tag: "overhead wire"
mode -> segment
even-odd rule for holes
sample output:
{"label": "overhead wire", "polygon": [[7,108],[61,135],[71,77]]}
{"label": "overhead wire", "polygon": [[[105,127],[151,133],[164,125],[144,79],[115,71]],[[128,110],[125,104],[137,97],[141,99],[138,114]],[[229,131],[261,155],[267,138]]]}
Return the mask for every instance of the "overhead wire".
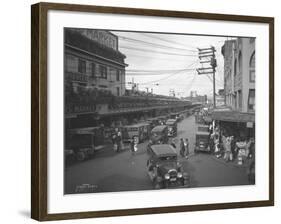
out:
{"label": "overhead wire", "polygon": [[195,50],[187,49],[183,48],[179,48],[165,45],[158,44],[145,41],[132,38],[122,36],[118,35],[119,38],[126,41],[130,42],[134,42],[135,44],[135,42],[151,46],[154,46],[160,48],[170,49],[183,51],[198,52]]}
{"label": "overhead wire", "polygon": [[159,35],[155,36],[154,34],[150,34],[152,35],[142,33],[143,36],[144,34],[144,36],[156,39],[169,43],[176,44],[176,45],[181,46],[187,47],[193,49],[197,49],[197,48],[193,46],[180,43],[176,42],[177,41],[168,40],[164,38],[159,37]]}
{"label": "overhead wire", "polygon": [[186,56],[193,57],[197,57],[197,55],[195,54],[191,55],[193,54],[183,54],[168,52],[162,51],[158,51],[147,49],[141,48],[121,46],[118,48],[121,48],[129,50],[141,51],[146,52],[151,52],[161,54],[169,55]]}

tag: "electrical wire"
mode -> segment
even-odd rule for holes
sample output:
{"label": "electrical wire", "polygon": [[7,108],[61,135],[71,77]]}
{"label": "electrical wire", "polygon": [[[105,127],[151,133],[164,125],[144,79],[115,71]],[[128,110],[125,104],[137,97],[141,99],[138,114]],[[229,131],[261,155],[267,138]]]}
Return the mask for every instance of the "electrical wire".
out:
{"label": "electrical wire", "polygon": [[[184,70],[180,70],[173,73],[167,76],[160,79],[155,80],[148,82],[143,83],[139,83],[140,85],[147,84],[151,83],[160,82],[176,75],[184,71],[185,69]],[[192,63],[188,66],[188,68],[192,66],[196,63],[197,63],[197,61]]]}
{"label": "electrical wire", "polygon": [[184,51],[197,52],[196,50],[192,50],[183,48],[179,48],[165,45],[158,44],[145,41],[132,38],[122,36],[118,36],[119,38],[120,39],[130,42],[136,43],[134,42],[140,43],[151,46],[154,46],[160,48],[170,49]]}
{"label": "electrical wire", "polygon": [[197,48],[193,46],[180,43],[179,43],[175,41],[169,40],[162,38],[159,37],[159,34],[158,36],[146,34],[142,33],[143,36],[144,34],[144,36],[156,39],[169,43],[175,44],[179,46],[182,46],[187,47],[193,49],[197,49]]}
{"label": "electrical wire", "polygon": [[194,55],[188,54],[181,54],[168,52],[162,51],[156,51],[147,49],[139,48],[131,47],[119,46],[119,48],[121,48],[129,50],[141,51],[146,52],[151,52],[160,54],[171,55],[184,56],[193,57],[197,57],[197,56],[195,53]]}

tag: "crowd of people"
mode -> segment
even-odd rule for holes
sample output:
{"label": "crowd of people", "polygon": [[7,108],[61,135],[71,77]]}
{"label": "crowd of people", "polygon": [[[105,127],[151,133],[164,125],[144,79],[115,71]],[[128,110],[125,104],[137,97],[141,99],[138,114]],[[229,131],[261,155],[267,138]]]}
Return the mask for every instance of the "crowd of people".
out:
{"label": "crowd of people", "polygon": [[230,135],[225,129],[218,126],[214,129],[211,124],[209,129],[210,133],[210,137],[209,144],[212,154],[213,152],[217,158],[222,158],[226,161],[228,162],[233,161],[237,162],[238,165],[241,165],[248,161],[249,162],[254,161],[255,153],[255,142],[253,137],[244,137],[237,135]]}

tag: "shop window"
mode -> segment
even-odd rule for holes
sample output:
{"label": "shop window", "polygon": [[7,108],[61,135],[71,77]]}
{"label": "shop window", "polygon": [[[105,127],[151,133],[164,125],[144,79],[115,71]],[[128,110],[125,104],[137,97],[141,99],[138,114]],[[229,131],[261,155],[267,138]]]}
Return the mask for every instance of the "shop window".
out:
{"label": "shop window", "polygon": [[248,103],[248,110],[249,112],[254,111],[255,111],[255,89],[251,89],[249,90]]}
{"label": "shop window", "polygon": [[254,52],[251,57],[249,63],[249,81],[251,82],[255,82],[255,52]]}

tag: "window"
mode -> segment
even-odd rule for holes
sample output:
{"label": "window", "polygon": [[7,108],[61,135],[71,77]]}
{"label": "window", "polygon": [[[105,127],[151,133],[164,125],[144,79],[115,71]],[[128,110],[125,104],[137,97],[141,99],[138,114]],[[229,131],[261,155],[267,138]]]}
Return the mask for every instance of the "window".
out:
{"label": "window", "polygon": [[122,73],[118,70],[117,69],[116,76],[116,81],[120,81],[120,73]]}
{"label": "window", "polygon": [[239,73],[242,72],[242,55],[240,50],[238,57],[238,62],[239,70],[238,71]]}
{"label": "window", "polygon": [[93,61],[91,64],[91,73],[92,77],[96,77],[96,65]]}
{"label": "window", "polygon": [[237,74],[237,60],[235,58],[234,65],[234,76],[238,75]]}
{"label": "window", "polygon": [[78,72],[81,73],[85,74],[86,72],[86,61],[81,59],[79,59],[78,62]]}
{"label": "window", "polygon": [[105,66],[101,65],[99,65],[99,68],[100,78],[107,79],[107,68]]}
{"label": "window", "polygon": [[242,91],[240,90],[238,90],[238,108],[241,109],[242,109]]}
{"label": "window", "polygon": [[65,67],[66,71],[71,72],[77,72],[77,61],[75,57],[71,55],[67,54],[66,55],[66,64],[65,62],[66,69]]}
{"label": "window", "polygon": [[249,64],[249,81],[251,82],[255,82],[255,53],[254,51],[250,59]]}
{"label": "window", "polygon": [[249,112],[254,111],[255,111],[255,89],[251,89],[249,90],[248,103],[248,110]]}
{"label": "window", "polygon": [[120,96],[120,88],[119,87],[115,88],[117,89],[117,96]]}

